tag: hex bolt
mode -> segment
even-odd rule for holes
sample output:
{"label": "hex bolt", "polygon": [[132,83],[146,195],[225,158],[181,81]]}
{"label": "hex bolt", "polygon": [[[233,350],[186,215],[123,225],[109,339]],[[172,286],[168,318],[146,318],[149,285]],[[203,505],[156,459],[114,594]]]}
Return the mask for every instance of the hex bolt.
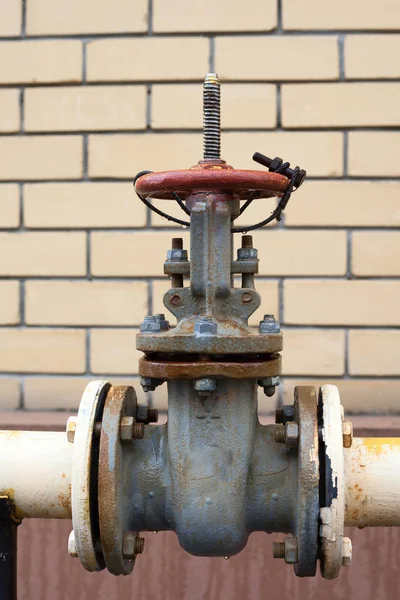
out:
{"label": "hex bolt", "polygon": [[237,259],[239,260],[258,259],[258,254],[257,250],[253,246],[253,239],[251,235],[243,235],[242,238],[242,242],[241,247],[237,251]]}
{"label": "hex bolt", "polygon": [[[254,161],[266,167],[271,171],[275,171],[283,164],[283,160],[278,157],[272,159],[258,152],[255,152],[252,157]],[[302,184],[306,176],[306,171],[302,168],[298,173],[295,180],[294,185],[298,188]],[[282,171],[282,174],[289,179],[294,175],[294,169],[288,167]]]}
{"label": "hex bolt", "polygon": [[274,316],[270,314],[266,314],[259,324],[259,332],[263,334],[280,333],[280,326],[279,322],[276,321]]}
{"label": "hex bolt", "polygon": [[280,443],[285,443],[286,435],[286,429],[285,425],[281,424],[276,424],[274,430],[274,438],[275,442]]}
{"label": "hex bolt", "polygon": [[67,421],[66,428],[67,438],[69,443],[74,443],[77,421],[77,417],[73,416],[70,416]]}
{"label": "hex bolt", "polygon": [[165,331],[169,329],[169,322],[165,318],[165,314],[158,314],[154,315],[147,315],[144,320],[140,325],[140,333],[158,333],[162,331]]}
{"label": "hex bolt", "polygon": [[264,388],[264,392],[267,397],[272,397],[275,393],[276,387],[279,386],[279,377],[268,377],[270,378],[265,378],[258,380],[258,384],[262,387]]}
{"label": "hex bolt", "polygon": [[138,422],[147,424],[150,423],[156,423],[158,420],[158,409],[149,408],[145,405],[138,404],[136,412],[136,419]]}
{"label": "hex bolt", "polygon": [[273,544],[273,558],[281,559],[285,558],[285,542],[279,541],[274,541]]}
{"label": "hex bolt", "polygon": [[157,379],[148,377],[141,377],[140,382],[141,385],[144,392],[154,391],[158,385],[162,384],[162,380]]}
{"label": "hex bolt", "polygon": [[294,409],[293,405],[285,405],[281,408],[276,410],[276,415],[275,422],[278,423],[282,423],[284,424],[289,421],[292,421],[294,417]]}
{"label": "hex bolt", "polygon": [[121,418],[120,431],[120,437],[122,441],[130,441],[134,439],[143,439],[144,435],[144,424],[135,421],[134,417],[130,416],[125,416]]}
{"label": "hex bolt", "polygon": [[213,335],[217,333],[217,325],[211,318],[207,317],[202,317],[196,321],[194,327],[194,331],[195,335],[202,336],[209,336]]}
{"label": "hex bolt", "polygon": [[343,537],[342,556],[342,566],[346,567],[351,565],[352,559],[352,544],[351,539],[347,537]]}
{"label": "hex bolt", "polygon": [[197,393],[201,396],[207,396],[211,394],[217,388],[217,383],[215,379],[207,378],[197,379],[194,383],[194,388]]}
{"label": "hex bolt", "polygon": [[350,448],[352,444],[353,434],[353,426],[351,422],[349,421],[343,421],[342,424],[343,446],[345,448]]}
{"label": "hex bolt", "polygon": [[134,560],[138,554],[143,553],[144,549],[144,545],[145,541],[144,538],[140,537],[133,531],[129,531],[124,534],[123,538],[123,542],[122,549],[123,557],[128,560]]}
{"label": "hex bolt", "polygon": [[221,110],[220,97],[220,82],[216,73],[208,73],[205,78],[203,86],[203,156],[204,160],[219,160],[221,144],[220,137],[220,114]]}
{"label": "hex bolt", "polygon": [[69,535],[68,540],[68,552],[70,556],[74,558],[78,558],[78,553],[76,547],[76,543],[74,530],[72,530]]}

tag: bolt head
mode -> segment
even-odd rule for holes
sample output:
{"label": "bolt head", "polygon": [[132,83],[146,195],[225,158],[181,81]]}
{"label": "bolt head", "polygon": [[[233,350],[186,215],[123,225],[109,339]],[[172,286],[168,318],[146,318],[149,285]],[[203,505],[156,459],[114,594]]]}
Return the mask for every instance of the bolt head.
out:
{"label": "bolt head", "polygon": [[287,537],[285,540],[285,562],[289,564],[296,564],[298,561],[298,545],[297,538],[293,537]]}
{"label": "bolt head", "polygon": [[72,530],[69,535],[68,542],[68,552],[71,557],[76,558],[78,557],[78,553],[76,547],[75,535],[73,530]]}
{"label": "bolt head", "polygon": [[123,441],[131,441],[133,436],[133,430],[135,422],[135,419],[131,416],[125,416],[121,418],[120,431],[120,439]]}
{"label": "bolt head", "polygon": [[289,421],[292,421],[294,417],[294,406],[292,405],[284,405],[282,408],[283,417],[283,421],[281,422],[285,423]]}
{"label": "bolt head", "polygon": [[73,416],[72,416],[68,418],[66,426],[66,430],[68,442],[73,443],[74,443],[74,440],[77,422],[77,417]]}
{"label": "bolt head", "polygon": [[342,566],[350,566],[352,561],[352,544],[351,539],[347,537],[343,537],[342,558]]}
{"label": "bolt head", "polygon": [[345,448],[350,448],[352,444],[353,434],[353,426],[351,422],[349,421],[343,421],[342,424],[343,446]]}
{"label": "bolt head", "polygon": [[286,436],[285,443],[288,448],[296,448],[298,445],[298,441],[299,433],[298,424],[292,421],[290,421],[286,423]]}
{"label": "bolt head", "polygon": [[195,335],[204,336],[209,336],[213,335],[217,333],[217,324],[212,320],[208,318],[201,318],[195,322],[194,331]]}
{"label": "bolt head", "polygon": [[141,377],[140,382],[144,392],[154,391],[156,388],[156,382],[157,381],[152,378],[146,377]]}
{"label": "bolt head", "polygon": [[263,334],[280,333],[280,326],[279,322],[276,321],[273,315],[264,315],[264,317],[262,321],[260,321],[259,326],[259,332]]}
{"label": "bolt head", "polygon": [[217,384],[217,383],[215,379],[207,378],[203,378],[201,379],[197,379],[194,383],[194,389],[200,394],[201,394],[207,395],[216,390]]}

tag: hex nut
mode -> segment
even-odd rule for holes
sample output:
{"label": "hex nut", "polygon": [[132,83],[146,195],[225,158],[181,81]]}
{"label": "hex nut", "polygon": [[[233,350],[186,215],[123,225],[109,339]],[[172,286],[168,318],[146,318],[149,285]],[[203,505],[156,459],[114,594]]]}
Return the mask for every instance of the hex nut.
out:
{"label": "hex nut", "polygon": [[134,428],[135,420],[132,416],[125,416],[121,418],[120,431],[120,437],[122,441],[131,441],[133,437],[133,432]]}
{"label": "hex nut", "polygon": [[187,250],[183,249],[170,249],[168,250],[167,251],[167,261],[171,261],[184,262],[188,260],[188,255]]}
{"label": "hex nut", "polygon": [[69,535],[68,542],[68,552],[70,556],[74,558],[78,558],[78,553],[77,553],[75,537],[74,530],[72,530]]}
{"label": "hex nut", "polygon": [[215,390],[217,386],[217,383],[215,379],[207,378],[201,378],[194,381],[194,390],[200,394],[208,395]]}
{"label": "hex nut", "polygon": [[138,554],[143,553],[144,547],[145,538],[139,537],[134,531],[129,531],[124,534],[123,539],[123,543],[122,550],[124,558],[128,560],[134,560]]}
{"label": "hex nut", "polygon": [[352,422],[348,421],[343,421],[342,424],[343,446],[345,448],[350,448],[352,444],[353,434],[353,427]]}
{"label": "hex nut", "polygon": [[195,322],[194,331],[195,335],[206,336],[213,335],[217,333],[217,325],[212,319],[206,318],[201,318]]}
{"label": "hex nut", "polygon": [[280,332],[280,326],[279,322],[276,321],[273,315],[267,314],[266,314],[259,324],[259,332],[263,334],[281,333]]}
{"label": "hex nut", "polygon": [[350,566],[352,561],[352,544],[351,539],[347,537],[343,537],[342,559],[342,566]]}
{"label": "hex nut", "polygon": [[288,448],[296,448],[298,445],[299,430],[298,425],[295,421],[289,421],[285,423],[286,433],[285,443]]}
{"label": "hex nut", "polygon": [[68,418],[66,426],[66,430],[68,442],[73,443],[74,443],[75,434],[77,422],[77,417],[73,416],[72,416]]}
{"label": "hex nut", "polygon": [[253,248],[249,248],[245,247],[246,248],[239,248],[237,251],[237,258],[239,261],[257,259],[258,257],[258,253],[257,249]]}
{"label": "hex nut", "polygon": [[140,333],[159,333],[162,331],[167,331],[169,328],[169,322],[165,318],[165,314],[158,314],[154,315],[147,315],[144,320],[140,325]]}
{"label": "hex nut", "polygon": [[287,537],[285,540],[285,562],[288,564],[296,564],[298,561],[298,545],[297,538],[293,537]]}

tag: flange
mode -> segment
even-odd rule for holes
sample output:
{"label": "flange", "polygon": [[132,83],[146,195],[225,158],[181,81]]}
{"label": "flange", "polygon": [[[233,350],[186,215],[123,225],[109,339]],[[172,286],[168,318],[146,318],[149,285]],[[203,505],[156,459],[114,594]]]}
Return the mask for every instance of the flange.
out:
{"label": "flange", "polygon": [[298,513],[294,535],[297,539],[298,549],[298,558],[294,566],[296,575],[302,577],[315,575],[318,552],[319,499],[319,470],[318,437],[317,399],[315,387],[309,386],[296,386],[294,393],[295,397],[294,404],[294,419],[298,424],[299,429],[298,454]]}
{"label": "flange", "polygon": [[94,433],[95,423],[101,420],[105,399],[111,384],[105,381],[92,381],[86,387],[82,396],[76,421],[76,426],[74,438],[73,461],[71,485],[71,500],[73,527],[77,554],[83,566],[89,571],[101,571],[105,566],[99,543],[99,536],[97,506],[97,473],[98,451],[98,439]]}
{"label": "flange", "polygon": [[[100,439],[98,504],[99,508],[100,536],[106,568],[115,575],[132,573],[136,556],[133,550],[129,555],[129,559],[124,549],[124,541],[127,534],[133,534],[129,530],[129,511],[126,505],[131,501],[128,497],[124,486],[126,474],[126,462],[128,455],[132,453],[133,430],[137,408],[137,398],[133,387],[127,386],[112,386],[109,390],[104,407]],[[131,417],[127,425],[128,435],[124,435],[121,428],[121,424],[124,417]],[[129,425],[132,431],[129,433]]]}
{"label": "flange", "polygon": [[342,564],[343,554],[343,538],[345,506],[344,454],[343,449],[342,422],[342,410],[338,388],[333,385],[325,385],[320,388],[319,395],[319,412],[322,423],[321,440],[323,453],[325,482],[321,504],[320,516],[321,522],[320,532],[321,544],[321,558],[320,565],[322,576],[327,579],[333,579],[338,577]]}

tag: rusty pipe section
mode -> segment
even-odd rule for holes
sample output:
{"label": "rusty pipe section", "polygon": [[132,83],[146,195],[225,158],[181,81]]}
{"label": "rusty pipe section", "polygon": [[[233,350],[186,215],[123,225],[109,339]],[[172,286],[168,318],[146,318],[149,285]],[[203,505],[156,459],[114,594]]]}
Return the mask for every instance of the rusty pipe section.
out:
{"label": "rusty pipe section", "polygon": [[345,465],[345,525],[361,527],[388,526],[400,526],[400,438],[354,438],[350,448],[344,449]]}
{"label": "rusty pipe section", "polygon": [[0,495],[8,496],[12,503],[15,515],[19,519],[28,517],[39,518],[54,518],[71,519],[71,487],[72,455],[73,445],[68,442],[65,432],[19,431],[0,431],[0,454],[2,458],[0,462]]}

